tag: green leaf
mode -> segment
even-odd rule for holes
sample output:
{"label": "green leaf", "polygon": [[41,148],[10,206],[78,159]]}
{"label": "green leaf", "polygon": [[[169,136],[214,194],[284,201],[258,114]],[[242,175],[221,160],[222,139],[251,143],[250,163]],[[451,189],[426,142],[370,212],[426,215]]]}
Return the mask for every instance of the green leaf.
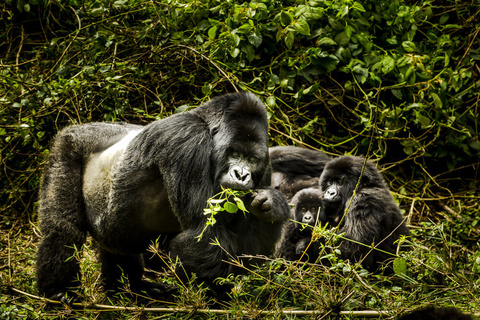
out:
{"label": "green leaf", "polygon": [[241,39],[239,35],[234,31],[232,31],[231,34],[230,34],[235,46],[238,46],[240,43]]}
{"label": "green leaf", "polygon": [[400,276],[402,275],[406,275],[407,267],[406,261],[402,258],[395,258],[393,262],[393,269],[395,273],[395,274]]}
{"label": "green leaf", "polygon": [[280,14],[280,20],[283,26],[287,26],[291,24],[293,20],[293,17],[288,13],[284,11],[283,10]]}
{"label": "green leaf", "polygon": [[475,150],[479,151],[480,149],[480,141],[478,140],[475,141],[471,143],[470,142],[470,147]]}
{"label": "green leaf", "polygon": [[239,33],[246,34],[247,34],[251,31],[252,27],[250,24],[246,23],[247,24],[244,24],[235,30]]}
{"label": "green leaf", "polygon": [[351,38],[352,34],[354,30],[354,28],[352,26],[348,25],[347,24],[344,31],[347,37],[350,38]]}
{"label": "green leaf", "polygon": [[418,114],[417,116],[417,120],[421,125],[422,128],[426,128],[430,126],[431,122],[431,120],[427,117],[423,116],[422,114]]}
{"label": "green leaf", "polygon": [[[267,106],[269,106],[271,108],[275,107],[276,103],[275,100],[276,102],[275,96],[269,96],[268,98],[267,96],[266,102],[265,100]],[[238,206],[238,203],[237,204]]]}
{"label": "green leaf", "polygon": [[243,202],[240,198],[236,197],[234,199],[238,208],[239,209],[244,212],[248,212],[248,211],[245,206]]}
{"label": "green leaf", "polygon": [[402,46],[406,52],[412,53],[413,52],[416,50],[416,46],[414,42],[410,41],[404,41],[403,43],[402,41]]}
{"label": "green leaf", "polygon": [[346,15],[348,14],[349,10],[349,9],[348,5],[343,5],[337,14],[337,17],[342,18]]}
{"label": "green leaf", "polygon": [[384,75],[390,72],[394,69],[395,65],[395,61],[392,57],[388,56],[387,56],[383,59],[382,64],[382,72]]}
{"label": "green leaf", "polygon": [[430,94],[433,100],[435,107],[440,110],[442,109],[443,104],[441,99],[436,93],[432,92]]}
{"label": "green leaf", "polygon": [[328,37],[324,37],[320,39],[317,44],[319,45],[317,46],[334,46],[338,44],[332,39]]}
{"label": "green leaf", "polygon": [[239,209],[237,205],[233,203],[230,202],[226,202],[223,207],[224,207],[225,210],[230,213],[236,213],[238,210]]}
{"label": "green leaf", "polygon": [[247,35],[247,40],[248,38],[249,43],[256,47],[260,46],[260,43],[261,45],[263,38],[262,40],[262,35],[256,31],[253,33],[251,33]]}
{"label": "green leaf", "polygon": [[285,45],[286,45],[288,49],[291,49],[293,46],[295,38],[295,35],[293,31],[287,29],[286,31],[290,31],[286,33],[285,41]]}
{"label": "green leaf", "polygon": [[235,47],[236,48],[231,49],[230,51],[230,55],[234,58],[235,58],[239,55],[240,51],[240,49],[239,49]]}
{"label": "green leaf", "polygon": [[214,39],[216,35],[216,32],[218,27],[216,25],[212,27],[208,30],[208,37],[212,39]]}
{"label": "green leaf", "polygon": [[310,35],[310,28],[308,24],[305,20],[299,19],[293,25],[294,29],[298,32],[303,35],[308,36]]}
{"label": "green leaf", "polygon": [[363,5],[358,2],[354,2],[354,3],[351,7],[351,9],[354,9],[361,12],[366,12],[365,7],[364,9]]}
{"label": "green leaf", "polygon": [[212,199],[214,198],[210,199],[209,198],[209,202],[213,204],[218,204],[222,203],[227,199]]}

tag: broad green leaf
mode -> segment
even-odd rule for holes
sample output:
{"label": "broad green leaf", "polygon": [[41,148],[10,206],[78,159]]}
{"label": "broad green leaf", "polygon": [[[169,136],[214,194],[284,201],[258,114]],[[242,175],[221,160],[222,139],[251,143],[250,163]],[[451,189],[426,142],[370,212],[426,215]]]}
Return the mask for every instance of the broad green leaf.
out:
{"label": "broad green leaf", "polygon": [[383,59],[382,64],[382,73],[385,74],[389,73],[390,72],[394,69],[395,65],[395,61],[392,57],[388,56],[387,56]]}
{"label": "broad green leaf", "polygon": [[319,45],[317,46],[334,46],[338,44],[332,39],[328,37],[324,37],[320,39],[317,44]]}
{"label": "broad green leaf", "polygon": [[395,258],[393,262],[393,269],[396,275],[406,275],[407,267],[406,261],[402,258]]}
{"label": "broad green leaf", "polygon": [[284,11],[283,10],[280,14],[280,20],[283,26],[287,26],[291,24],[293,20],[293,17],[288,13]]}
{"label": "broad green leaf", "polygon": [[403,47],[405,51],[410,53],[415,51],[416,49],[415,43],[414,43],[411,41],[405,41],[403,42],[402,43],[402,47]]}
{"label": "broad green leaf", "polygon": [[351,7],[351,9],[354,9],[361,12],[366,12],[365,7],[364,9],[363,5],[358,2],[354,2],[354,3]]}
{"label": "broad green leaf", "polygon": [[231,49],[230,51],[230,55],[234,58],[235,58],[239,55],[240,51],[240,49],[239,49],[235,47],[236,48]]}
{"label": "broad green leaf", "polygon": [[346,15],[348,14],[349,10],[349,9],[348,5],[343,5],[337,14],[337,17],[342,18]]}
{"label": "broad green leaf", "polygon": [[262,40],[262,35],[257,31],[254,32],[247,35],[247,38],[249,42],[250,43],[254,46],[257,47],[261,45],[263,38]]}
{"label": "broad green leaf", "polygon": [[225,210],[230,213],[234,213],[238,211],[238,206],[235,204],[230,202],[226,202],[223,207],[224,207]]}
{"label": "broad green leaf", "polygon": [[212,27],[208,30],[208,37],[212,39],[214,39],[216,35],[217,27],[216,25]]}
{"label": "broad green leaf", "polygon": [[305,20],[299,19],[293,25],[294,29],[298,32],[303,35],[308,36],[310,35],[310,28],[308,24]]}
{"label": "broad green leaf", "polygon": [[[271,107],[272,109],[276,104],[275,100],[276,102],[275,96],[269,96],[268,98],[267,96],[266,102],[265,100],[267,106]],[[240,198],[239,200],[241,201]],[[238,201],[237,204],[238,206]]]}

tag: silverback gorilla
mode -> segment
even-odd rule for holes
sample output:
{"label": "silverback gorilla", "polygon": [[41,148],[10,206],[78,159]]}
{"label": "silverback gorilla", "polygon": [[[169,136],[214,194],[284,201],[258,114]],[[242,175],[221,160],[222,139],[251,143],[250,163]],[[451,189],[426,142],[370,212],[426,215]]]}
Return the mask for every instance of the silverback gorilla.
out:
{"label": "silverback gorilla", "polygon": [[[267,138],[268,122],[265,109],[260,100],[252,94],[236,93],[218,97],[191,111],[173,115],[145,126],[108,123],[97,123],[70,126],[57,134],[44,170],[40,191],[40,226],[43,236],[37,252],[37,285],[40,293],[52,299],[64,300],[69,287],[78,285],[79,264],[74,251],[81,248],[88,231],[99,244],[103,278],[107,289],[117,289],[122,272],[127,276],[132,290],[156,294],[165,289],[162,285],[142,280],[143,270],[142,254],[151,241],[162,235],[172,236],[169,248],[171,256],[180,258],[184,270],[196,273],[198,278],[208,282],[232,272],[234,267],[221,261],[243,254],[271,254],[281,232],[282,223],[289,215],[288,203],[280,192],[270,187],[271,175]],[[219,214],[215,225],[208,227],[200,241],[196,238],[205,226],[206,218],[203,214],[207,199],[219,192],[222,187],[240,190],[253,190],[243,198],[249,214]],[[209,244],[216,238],[222,247]]]}
{"label": "silverback gorilla", "polygon": [[[348,207],[359,178],[362,173],[364,158],[352,156],[341,156],[327,163],[320,178],[320,187],[323,193],[322,206],[320,213],[320,220],[324,225],[327,221],[333,228],[341,223],[339,233],[344,233],[344,237],[366,245],[361,245],[344,239],[340,245],[341,257],[352,262],[357,262],[363,259],[362,266],[373,272],[379,264],[392,256],[383,252],[396,253],[397,245],[393,243],[402,235],[409,235],[409,230],[405,224],[402,215],[387,186],[381,173],[372,162],[367,162],[357,190],[346,215],[342,223],[342,218],[347,207]],[[378,250],[371,250],[368,246],[373,244]]]}
{"label": "silverback gorilla", "polygon": [[320,189],[316,188],[305,188],[296,193],[290,201],[292,206],[291,213],[291,221],[287,221],[284,225],[281,238],[276,247],[275,256],[283,258],[292,261],[299,260],[303,255],[305,261],[315,261],[318,255],[318,244],[309,245],[311,241],[313,228],[318,223],[319,211],[321,207],[322,195]]}

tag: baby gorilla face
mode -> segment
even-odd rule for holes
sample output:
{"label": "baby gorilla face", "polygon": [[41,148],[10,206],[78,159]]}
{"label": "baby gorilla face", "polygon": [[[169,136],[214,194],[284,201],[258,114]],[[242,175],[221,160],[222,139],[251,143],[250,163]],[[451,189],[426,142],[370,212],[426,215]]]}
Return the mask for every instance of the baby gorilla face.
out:
{"label": "baby gorilla face", "polygon": [[296,217],[300,218],[301,217],[302,218],[297,220],[303,223],[303,224],[307,224],[313,226],[315,225],[316,218],[318,215],[319,206],[313,205],[309,207],[305,206],[300,207],[302,208],[297,208],[297,212]]}
{"label": "baby gorilla face", "polygon": [[319,211],[322,203],[320,190],[316,188],[308,188],[300,190],[292,199],[291,202],[293,206],[292,214],[292,218],[297,221],[314,227],[318,219]]}

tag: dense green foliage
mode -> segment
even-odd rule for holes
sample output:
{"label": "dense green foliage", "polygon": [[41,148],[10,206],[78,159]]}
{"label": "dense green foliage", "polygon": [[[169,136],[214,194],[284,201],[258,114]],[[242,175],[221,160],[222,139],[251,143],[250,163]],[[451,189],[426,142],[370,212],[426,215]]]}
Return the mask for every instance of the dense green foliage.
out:
{"label": "dense green foliage", "polygon": [[[11,250],[9,241],[19,225],[36,221],[35,206],[41,167],[48,152],[50,140],[58,130],[70,124],[94,121],[125,121],[142,124],[185,110],[222,93],[243,90],[258,93],[269,109],[271,145],[294,144],[319,149],[331,154],[361,154],[378,160],[396,196],[414,226],[414,236],[420,241],[407,257],[408,271],[403,279],[369,281],[367,292],[349,302],[346,308],[405,308],[405,298],[412,294],[411,306],[435,300],[430,286],[464,287],[467,294],[449,290],[440,298],[451,302],[456,296],[466,307],[479,290],[478,276],[480,272],[478,187],[480,155],[479,126],[480,76],[480,5],[478,1],[432,0],[315,0],[307,1],[253,0],[249,1],[217,0],[84,0],[3,0],[0,4],[0,204],[2,239],[0,251]],[[271,290],[262,273],[237,285],[241,288],[258,287],[249,291],[239,291],[237,300],[276,296],[278,308],[287,308],[292,294],[288,286],[292,285],[304,293],[307,282],[298,283],[306,270],[294,268],[295,277],[271,279],[272,283],[285,283],[286,291]],[[302,308],[330,308],[342,299],[317,290],[292,301]],[[343,294],[362,283],[336,283],[337,273],[367,280],[347,269],[334,269],[326,281],[333,286],[331,295]],[[17,271],[17,281],[33,291],[33,274]],[[0,315],[15,315],[22,306],[4,307],[0,304]],[[34,252],[30,242],[22,252],[32,261]],[[391,295],[390,304],[381,304],[386,294]],[[406,280],[408,288],[400,288]]]}

